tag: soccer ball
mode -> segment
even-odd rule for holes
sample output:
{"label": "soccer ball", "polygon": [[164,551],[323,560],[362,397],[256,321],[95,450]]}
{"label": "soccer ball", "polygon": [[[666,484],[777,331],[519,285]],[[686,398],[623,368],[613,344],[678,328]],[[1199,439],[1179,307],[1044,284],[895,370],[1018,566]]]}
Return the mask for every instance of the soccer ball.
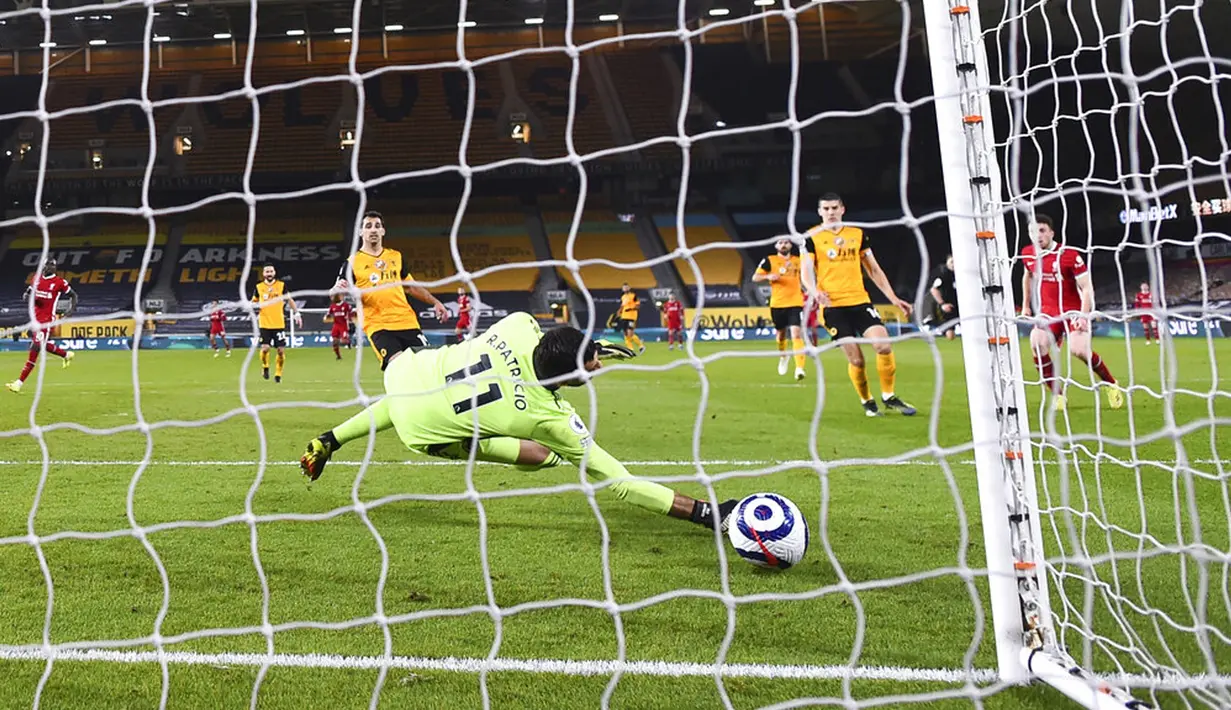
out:
{"label": "soccer ball", "polygon": [[757,493],[742,499],[736,506],[729,519],[728,536],[737,553],[745,560],[757,566],[785,569],[799,563],[805,555],[809,540],[809,533],[806,520],[796,505],[786,497],[772,493]]}

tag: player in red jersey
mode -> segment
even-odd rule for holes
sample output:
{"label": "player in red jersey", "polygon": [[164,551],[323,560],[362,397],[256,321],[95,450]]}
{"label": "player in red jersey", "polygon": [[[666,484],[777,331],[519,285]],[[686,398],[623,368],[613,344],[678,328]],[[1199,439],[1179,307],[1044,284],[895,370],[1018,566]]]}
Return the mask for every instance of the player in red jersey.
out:
{"label": "player in red jersey", "polygon": [[331,318],[333,322],[331,333],[332,347],[337,360],[342,360],[340,346],[349,344],[349,328],[350,322],[354,316],[354,310],[350,302],[346,300],[343,294],[339,293],[334,295],[324,320],[328,322]]}
{"label": "player in red jersey", "polygon": [[457,342],[463,342],[467,336],[471,322],[472,308],[470,298],[464,287],[458,287],[458,319],[455,331]]}
{"label": "player in red jersey", "polygon": [[[1113,386],[1107,389],[1109,407],[1116,409],[1122,407],[1124,399],[1115,379],[1100,356],[1092,350],[1088,314],[1094,309],[1094,287],[1085,261],[1079,250],[1057,243],[1051,218],[1038,213],[1031,228],[1034,243],[1025,247],[1022,253],[1025,269],[1022,286],[1023,298],[1022,316],[1029,318],[1035,311],[1042,317],[1031,332],[1031,351],[1044,382],[1053,393],[1053,406],[1060,411],[1066,406],[1066,397],[1056,376],[1052,355],[1068,336],[1070,354],[1089,365],[1103,382]],[[1037,310],[1032,306],[1037,301]]]}
{"label": "player in red jersey", "polygon": [[674,345],[678,340],[681,351],[684,346],[682,336],[684,308],[682,303],[678,300],[673,292],[662,306],[662,311],[667,333],[669,350],[674,349]]}
{"label": "player in red jersey", "polygon": [[220,302],[214,300],[209,307],[209,342],[213,350],[213,354],[216,359],[220,355],[219,340],[225,347],[226,357],[232,357],[232,346],[227,337],[225,326],[226,315]]}
{"label": "player in red jersey", "polygon": [[57,274],[57,263],[50,259],[45,264],[43,273],[34,277],[31,284],[23,295],[23,302],[32,299],[35,321],[30,329],[32,343],[29,349],[28,359],[17,380],[5,384],[13,393],[19,393],[25,381],[35,366],[42,349],[63,359],[62,367],[68,367],[74,356],[73,352],[67,351],[48,340],[52,329],[48,325],[56,319],[56,307],[61,296],[67,295],[70,301],[66,317],[75,310],[77,303],[77,294],[71,288],[67,281]]}
{"label": "player in red jersey", "polygon": [[1147,345],[1151,344],[1151,337],[1155,341],[1161,342],[1158,323],[1152,312],[1154,306],[1152,294],[1148,283],[1142,282],[1135,299],[1135,309],[1142,312],[1141,319]]}

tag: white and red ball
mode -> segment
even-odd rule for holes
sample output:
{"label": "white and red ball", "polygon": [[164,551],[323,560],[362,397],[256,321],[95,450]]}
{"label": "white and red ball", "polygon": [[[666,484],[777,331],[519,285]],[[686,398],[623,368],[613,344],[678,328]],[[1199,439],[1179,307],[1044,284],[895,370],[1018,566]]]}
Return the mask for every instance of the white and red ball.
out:
{"label": "white and red ball", "polygon": [[798,508],[790,499],[776,493],[757,493],[744,498],[738,503],[729,520],[728,537],[739,556],[757,566],[785,569],[799,563],[805,555],[809,542],[809,532],[806,520]]}

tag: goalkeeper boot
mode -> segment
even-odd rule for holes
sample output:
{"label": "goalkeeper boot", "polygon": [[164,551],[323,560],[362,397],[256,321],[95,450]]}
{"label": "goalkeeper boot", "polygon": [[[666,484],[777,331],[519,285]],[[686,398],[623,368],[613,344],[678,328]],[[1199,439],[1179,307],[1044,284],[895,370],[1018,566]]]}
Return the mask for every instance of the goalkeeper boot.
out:
{"label": "goalkeeper boot", "polygon": [[874,399],[870,399],[862,402],[862,406],[867,417],[872,417],[879,416],[880,413],[877,405]]}
{"label": "goalkeeper boot", "polygon": [[1124,405],[1124,395],[1121,389],[1117,386],[1113,385],[1109,385],[1107,389],[1107,398],[1109,407],[1113,409],[1121,409]]}
{"label": "goalkeeper boot", "polygon": [[265,366],[262,370],[262,373],[263,379],[268,380],[270,376],[269,373],[269,368]]}
{"label": "goalkeeper boot", "polygon": [[906,416],[912,416],[916,414],[917,410],[914,406],[908,404],[895,395],[882,398],[887,410],[897,411]]}
{"label": "goalkeeper boot", "polygon": [[795,367],[794,378],[797,381],[801,381],[806,378],[806,373],[805,369],[800,367]]}
{"label": "goalkeeper boot", "polygon": [[319,478],[330,459],[335,448],[326,440],[330,437],[322,436],[308,442],[305,453],[300,459],[300,463],[303,474],[308,477],[311,482]]}
{"label": "goalkeeper boot", "polygon": [[789,358],[784,355],[780,357],[778,365],[778,375],[783,376],[787,374],[789,363]]}
{"label": "goalkeeper boot", "polygon": [[75,356],[74,351],[67,351],[64,356],[62,363],[62,368],[66,368],[70,366],[72,361]]}
{"label": "goalkeeper boot", "polygon": [[11,382],[7,382],[5,386],[9,390],[14,393],[20,393],[22,389],[23,383],[21,380],[16,380]]}

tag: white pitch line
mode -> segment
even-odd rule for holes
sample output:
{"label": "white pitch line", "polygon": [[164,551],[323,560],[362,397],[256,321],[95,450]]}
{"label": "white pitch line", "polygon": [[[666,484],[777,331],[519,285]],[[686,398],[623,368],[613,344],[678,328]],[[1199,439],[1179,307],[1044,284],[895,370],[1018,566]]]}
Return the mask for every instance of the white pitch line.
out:
{"label": "white pitch line", "polygon": [[[168,652],[163,655],[168,664],[260,667],[265,666],[343,669],[376,669],[383,668],[478,673],[485,669],[490,672],[515,672],[577,676],[603,676],[615,673],[668,677],[711,677],[717,672],[724,677],[817,680],[859,679],[910,682],[965,683],[988,684],[996,681],[997,675],[993,670],[924,669],[878,666],[831,666],[752,664],[726,664],[721,666],[699,663],[652,661],[633,661],[530,659],[429,658],[409,656],[378,657],[313,654],[277,654]],[[87,661],[121,663],[158,663],[159,655],[154,651],[60,650],[49,654],[41,650],[0,650],[0,659],[15,661],[46,661],[49,656],[58,661]]]}
{"label": "white pitch line", "polygon": [[[698,461],[684,460],[669,460],[621,461],[625,466],[646,467],[691,467],[699,464],[705,466],[782,466],[805,468],[813,466],[814,462],[806,459],[790,460],[740,460],[715,459]],[[883,466],[911,466],[936,467],[941,465],[939,460],[929,458],[852,463],[840,460],[822,461],[822,465],[832,468]],[[168,461],[150,460],[148,466],[197,467],[231,467],[256,466],[261,462],[254,460],[236,460]],[[367,462],[368,466],[434,467],[464,465],[464,461],[444,460],[416,460],[396,461],[372,460]],[[49,460],[49,466],[138,466],[145,462],[138,460]],[[41,466],[44,461],[36,459],[23,460],[0,460],[0,465],[18,465]],[[972,459],[949,459],[948,464],[952,466],[972,466],[977,463]],[[299,466],[299,461],[266,461],[266,466]],[[330,466],[360,466],[363,462],[331,460]],[[1195,459],[1189,463],[1202,465],[1220,463],[1216,459]],[[479,461],[476,465],[501,465]]]}

